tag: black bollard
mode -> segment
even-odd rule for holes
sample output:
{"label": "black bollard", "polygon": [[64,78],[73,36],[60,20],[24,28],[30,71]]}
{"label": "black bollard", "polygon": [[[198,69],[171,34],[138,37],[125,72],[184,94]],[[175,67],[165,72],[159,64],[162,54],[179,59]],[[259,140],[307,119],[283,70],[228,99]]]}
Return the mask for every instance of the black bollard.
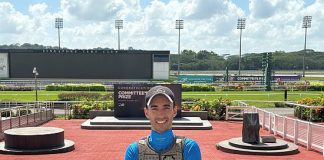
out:
{"label": "black bollard", "polygon": [[260,128],[259,120],[259,116],[258,113],[244,113],[243,116],[243,122],[242,137],[242,141],[246,143],[257,144],[260,142],[259,130]]}
{"label": "black bollard", "polygon": [[284,101],[287,101],[287,94],[288,90],[286,88],[284,91]]}

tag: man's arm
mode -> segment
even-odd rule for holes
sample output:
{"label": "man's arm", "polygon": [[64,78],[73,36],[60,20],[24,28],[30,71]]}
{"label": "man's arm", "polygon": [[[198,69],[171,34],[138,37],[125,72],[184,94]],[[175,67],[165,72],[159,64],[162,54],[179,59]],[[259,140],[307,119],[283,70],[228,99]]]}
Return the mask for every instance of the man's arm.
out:
{"label": "man's arm", "polygon": [[189,138],[186,138],[184,142],[184,150],[183,152],[184,160],[201,160],[201,154],[199,146],[195,141]]}
{"label": "man's arm", "polygon": [[138,146],[137,142],[135,142],[131,144],[127,147],[125,154],[124,160],[138,160]]}

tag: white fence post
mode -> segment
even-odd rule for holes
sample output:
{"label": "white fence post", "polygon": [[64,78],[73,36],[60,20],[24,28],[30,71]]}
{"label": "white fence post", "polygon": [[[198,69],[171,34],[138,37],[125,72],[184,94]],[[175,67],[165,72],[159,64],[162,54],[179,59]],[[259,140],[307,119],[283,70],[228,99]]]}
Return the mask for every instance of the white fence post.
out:
{"label": "white fence post", "polygon": [[19,108],[15,111],[17,112],[17,110],[18,110],[18,112],[17,114],[16,112],[16,117],[17,115],[18,114],[18,127],[22,126],[21,125],[21,121],[20,108]]}
{"label": "white fence post", "polygon": [[310,122],[308,122],[307,127],[307,150],[311,150],[312,144],[312,134],[311,136],[312,132],[312,127]]}
{"label": "white fence post", "polygon": [[273,131],[274,135],[277,135],[277,125],[276,120],[277,122],[276,114],[273,114],[274,119],[273,120]]}
{"label": "white fence post", "polygon": [[286,139],[287,129],[287,120],[285,116],[283,118],[283,139]]}
{"label": "white fence post", "polygon": [[0,109],[0,135],[2,135],[2,111]]}
{"label": "white fence post", "polygon": [[9,109],[10,113],[9,111],[10,119],[10,130],[12,127],[12,109],[11,108]]}
{"label": "white fence post", "polygon": [[263,129],[267,128],[265,126],[265,119],[266,115],[265,111],[261,111],[263,112],[263,116],[262,119],[263,117],[262,124]]}
{"label": "white fence post", "polygon": [[298,120],[294,120],[294,143],[297,144],[298,142]]}
{"label": "white fence post", "polygon": [[270,113],[269,114],[269,133],[272,133],[272,117]]}
{"label": "white fence post", "polygon": [[34,109],[34,123],[36,123],[36,101],[33,106],[34,107],[33,111]]}
{"label": "white fence post", "polygon": [[228,115],[228,106],[226,106],[226,121],[227,121],[229,116]]}

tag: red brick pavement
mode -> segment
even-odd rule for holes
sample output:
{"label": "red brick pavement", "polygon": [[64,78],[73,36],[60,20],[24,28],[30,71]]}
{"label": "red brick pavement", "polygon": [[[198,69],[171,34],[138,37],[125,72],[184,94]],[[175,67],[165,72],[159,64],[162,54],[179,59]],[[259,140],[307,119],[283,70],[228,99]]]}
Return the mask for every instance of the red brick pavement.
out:
{"label": "red brick pavement", "polygon": [[[75,150],[71,152],[59,154],[35,155],[4,155],[0,154],[0,160],[123,160],[124,152],[128,144],[140,138],[149,134],[150,130],[85,130],[80,128],[80,125],[86,120],[53,120],[43,126],[48,126],[59,127],[65,129],[65,138],[75,142]],[[299,147],[300,153],[295,155],[279,156],[266,156],[246,155],[242,155],[225,153],[216,149],[215,145],[220,141],[235,137],[239,137],[241,134],[242,122],[211,121],[214,130],[175,130],[176,135],[181,135],[195,139],[199,143],[202,154],[202,159],[207,160],[286,160],[324,160],[324,157],[320,153],[312,151],[307,151],[304,147]],[[269,135],[266,131],[260,129],[260,135]]]}

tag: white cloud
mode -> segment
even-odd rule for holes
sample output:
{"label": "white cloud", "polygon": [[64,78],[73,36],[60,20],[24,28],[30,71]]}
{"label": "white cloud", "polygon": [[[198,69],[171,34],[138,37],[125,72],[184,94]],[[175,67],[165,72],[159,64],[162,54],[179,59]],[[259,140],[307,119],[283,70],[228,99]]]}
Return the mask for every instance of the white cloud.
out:
{"label": "white cloud", "polygon": [[215,15],[219,15],[223,14],[228,13],[228,10],[227,1],[219,0],[191,0],[184,2],[185,7],[186,6],[184,9],[186,17],[199,20],[204,19],[208,19]]}
{"label": "white cloud", "polygon": [[0,16],[1,22],[0,33],[11,33],[16,34],[23,33],[25,29],[29,27],[28,24],[28,16],[22,14],[16,11],[12,5],[10,3],[6,2],[0,2]]}
{"label": "white cloud", "polygon": [[101,21],[105,21],[114,18],[127,16],[131,7],[133,9],[138,7],[138,1],[126,0],[61,0],[61,6],[63,10],[71,16],[77,19],[78,20]]}
{"label": "white cloud", "polygon": [[36,17],[40,15],[46,14],[47,6],[45,3],[41,3],[39,4],[31,5],[29,8],[30,15]]}
{"label": "white cloud", "polygon": [[304,31],[301,27],[303,15],[313,15],[313,21],[308,33],[308,47],[317,50],[322,50],[324,32],[320,29],[324,28],[324,1],[318,0],[313,4],[306,7],[303,0],[250,0],[249,11],[245,11],[230,1],[216,0],[171,0],[167,2],[155,0],[144,6],[140,6],[139,0],[61,0],[60,10],[55,13],[50,12],[46,2],[30,5],[28,12],[23,14],[8,2],[0,2],[0,18],[2,22],[0,44],[25,43],[37,43],[45,45],[57,45],[57,31],[54,27],[54,18],[59,17],[64,17],[64,27],[61,32],[61,46],[71,48],[89,48],[100,47],[117,48],[117,31],[114,26],[115,19],[124,19],[124,28],[120,30],[121,40],[121,48],[126,49],[130,46],[136,49],[153,50],[169,50],[173,53],[177,53],[178,32],[175,28],[175,19],[184,19],[184,28],[181,32],[181,49],[204,50],[211,50],[220,54],[228,53],[233,54],[238,54],[239,42],[239,31],[236,27],[238,17],[246,17],[246,28],[243,32],[242,47],[242,53],[282,50],[291,51],[303,49]]}

